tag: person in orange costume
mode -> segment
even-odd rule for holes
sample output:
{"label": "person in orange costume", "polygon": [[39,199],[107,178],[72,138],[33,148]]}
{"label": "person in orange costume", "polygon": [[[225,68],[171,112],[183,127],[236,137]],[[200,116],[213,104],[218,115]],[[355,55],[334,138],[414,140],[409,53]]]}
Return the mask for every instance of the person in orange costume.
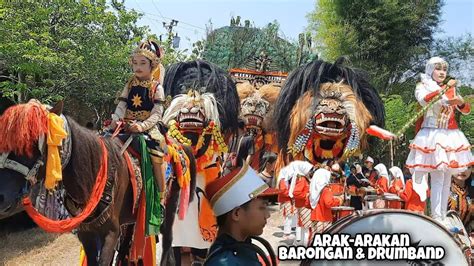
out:
{"label": "person in orange costume", "polygon": [[321,168],[316,171],[313,175],[310,185],[309,203],[310,203],[312,210],[311,215],[312,227],[312,231],[318,233],[322,233],[326,228],[330,226],[333,220],[332,212],[331,208],[342,205],[343,201],[343,196],[336,197],[328,185],[331,175],[329,171]]}
{"label": "person in orange costume", "polygon": [[[410,179],[406,182],[405,187],[405,189],[403,190],[398,191],[397,194],[405,203],[405,209],[411,211],[415,212],[419,214],[423,215],[426,206],[426,202],[425,201],[421,201],[420,197],[413,189],[413,183],[412,179]],[[429,188],[426,193],[429,198],[430,194]]]}
{"label": "person in orange costume", "polygon": [[[377,195],[383,195],[383,194],[388,192],[389,177],[387,169],[385,165],[381,163],[374,167],[374,169],[377,173],[377,175],[376,180],[374,186],[376,190]],[[378,209],[385,208],[385,201],[381,199],[377,199],[374,203],[374,208]]]}
{"label": "person in orange costume", "polygon": [[378,195],[382,195],[388,191],[389,177],[388,172],[385,165],[380,163],[381,164],[376,165],[374,169],[377,171],[377,175],[378,175],[375,185],[377,192]]}
{"label": "person in orange costume", "polygon": [[397,195],[398,191],[403,190],[404,186],[404,178],[402,170],[398,167],[396,166],[389,168],[389,171],[392,177],[392,181],[389,188],[389,192]]}
{"label": "person in orange costume", "polygon": [[296,231],[295,245],[301,245],[300,240],[305,247],[310,242],[307,242],[311,233],[312,228],[310,216],[311,216],[311,210],[308,201],[310,179],[309,179],[314,171],[314,166],[307,161],[303,161],[295,160],[286,166],[288,169],[288,174],[293,175],[289,190],[288,195],[293,199],[298,221]]}

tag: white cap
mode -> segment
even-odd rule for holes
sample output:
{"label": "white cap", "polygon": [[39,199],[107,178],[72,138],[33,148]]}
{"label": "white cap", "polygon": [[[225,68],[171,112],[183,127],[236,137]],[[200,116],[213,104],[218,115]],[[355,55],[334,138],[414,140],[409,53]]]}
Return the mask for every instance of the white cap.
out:
{"label": "white cap", "polygon": [[371,157],[369,155],[365,161],[366,162],[370,162],[374,163],[374,159]]}
{"label": "white cap", "polygon": [[269,188],[268,186],[258,175],[252,168],[246,164],[241,168],[236,169],[223,177],[217,179],[206,186],[206,194],[210,202],[216,216],[219,216],[228,212],[235,208],[240,206],[258,196]]}

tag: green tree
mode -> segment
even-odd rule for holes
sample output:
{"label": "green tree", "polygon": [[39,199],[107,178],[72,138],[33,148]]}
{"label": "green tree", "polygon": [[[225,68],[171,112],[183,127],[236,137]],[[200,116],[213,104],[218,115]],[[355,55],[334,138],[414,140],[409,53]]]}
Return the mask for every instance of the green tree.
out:
{"label": "green tree", "polygon": [[[414,101],[407,102],[401,95],[394,94],[390,95],[382,95],[382,101],[383,99],[386,114],[385,119],[385,129],[395,133],[406,124],[406,122],[414,116],[418,109],[418,104]],[[413,125],[405,132],[403,132],[403,137],[393,142],[394,161],[394,165],[404,165],[404,164],[409,152],[408,145],[409,147],[409,141],[412,140],[415,135],[415,126]],[[390,143],[385,141],[375,140],[369,147],[367,153],[385,162],[390,162]]]}
{"label": "green tree", "polygon": [[[458,112],[458,119],[460,128],[463,132],[471,145],[474,143],[474,112],[471,111],[471,113],[467,115],[460,115]],[[474,108],[474,94],[473,92],[474,88],[469,86],[461,85],[458,89],[459,93],[463,96],[465,101],[471,104],[471,109]]]}
{"label": "green tree", "polygon": [[433,41],[433,35],[440,20],[442,0],[428,1],[413,1],[391,0],[380,1],[364,0],[317,0],[316,9],[308,15],[309,25],[308,29],[312,32],[323,53],[323,57],[328,60],[333,60],[342,55],[349,56],[354,66],[368,70],[376,87],[382,92],[390,92],[392,85],[403,79],[406,71],[411,69],[425,59]]}
{"label": "green tree", "polygon": [[[135,25],[139,16],[138,12],[125,10],[119,3],[111,7],[104,1],[2,1],[0,9],[0,36],[6,37],[0,39],[0,54],[2,68],[0,72],[5,80],[0,85],[3,95],[18,102],[24,102],[31,98],[37,98],[46,103],[50,103],[63,98],[66,102],[66,110],[85,110],[87,106],[90,113],[94,113],[98,116],[108,116],[111,111],[116,93],[122,88],[130,73],[128,59],[133,46],[147,34],[147,28]],[[75,117],[80,112],[74,112]]]}
{"label": "green tree", "polygon": [[[445,59],[449,64],[449,68],[448,70],[449,74],[457,78],[462,84],[474,86],[474,37],[470,34],[457,37],[448,37],[435,40],[430,56],[439,56]],[[473,92],[466,91],[466,93],[471,93]]]}

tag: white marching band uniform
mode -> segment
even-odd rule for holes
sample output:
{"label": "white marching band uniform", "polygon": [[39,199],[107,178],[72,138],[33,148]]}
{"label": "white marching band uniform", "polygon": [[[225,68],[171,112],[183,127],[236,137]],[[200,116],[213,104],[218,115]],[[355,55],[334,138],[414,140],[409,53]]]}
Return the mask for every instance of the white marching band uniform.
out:
{"label": "white marching band uniform", "polygon": [[[455,120],[454,114],[456,109],[462,113],[467,114],[471,111],[468,103],[458,106],[450,106],[447,101],[454,96],[445,93],[442,98],[433,104],[424,115],[421,128],[410,145],[410,153],[407,159],[406,164],[413,175],[413,186],[422,201],[425,201],[427,196],[426,192],[428,188],[427,178],[429,173],[431,176],[431,213],[433,218],[443,223],[447,210],[448,198],[450,194],[451,176],[466,170],[470,166],[474,164],[474,161],[471,150],[471,146],[465,136],[459,129]],[[432,78],[432,74],[435,69],[435,64],[447,64],[444,60],[438,57],[433,57],[428,62],[425,69],[425,73],[421,75],[421,82],[417,84],[415,94],[417,100],[421,106],[426,106],[436,93],[442,89]]]}

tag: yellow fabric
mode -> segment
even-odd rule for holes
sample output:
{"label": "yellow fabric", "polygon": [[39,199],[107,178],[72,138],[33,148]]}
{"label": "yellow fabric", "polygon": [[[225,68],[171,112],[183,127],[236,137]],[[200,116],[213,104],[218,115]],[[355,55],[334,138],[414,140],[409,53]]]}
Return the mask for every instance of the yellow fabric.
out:
{"label": "yellow fabric", "polygon": [[61,117],[53,113],[48,113],[48,130],[47,141],[48,149],[46,170],[45,189],[51,190],[55,188],[57,182],[62,181],[62,172],[61,159],[59,154],[59,150],[58,146],[60,146],[63,139],[67,137],[67,132],[63,128],[64,121]]}
{"label": "yellow fabric", "polygon": [[87,265],[86,255],[82,245],[81,246],[80,253],[80,257],[79,266],[83,266]]}

